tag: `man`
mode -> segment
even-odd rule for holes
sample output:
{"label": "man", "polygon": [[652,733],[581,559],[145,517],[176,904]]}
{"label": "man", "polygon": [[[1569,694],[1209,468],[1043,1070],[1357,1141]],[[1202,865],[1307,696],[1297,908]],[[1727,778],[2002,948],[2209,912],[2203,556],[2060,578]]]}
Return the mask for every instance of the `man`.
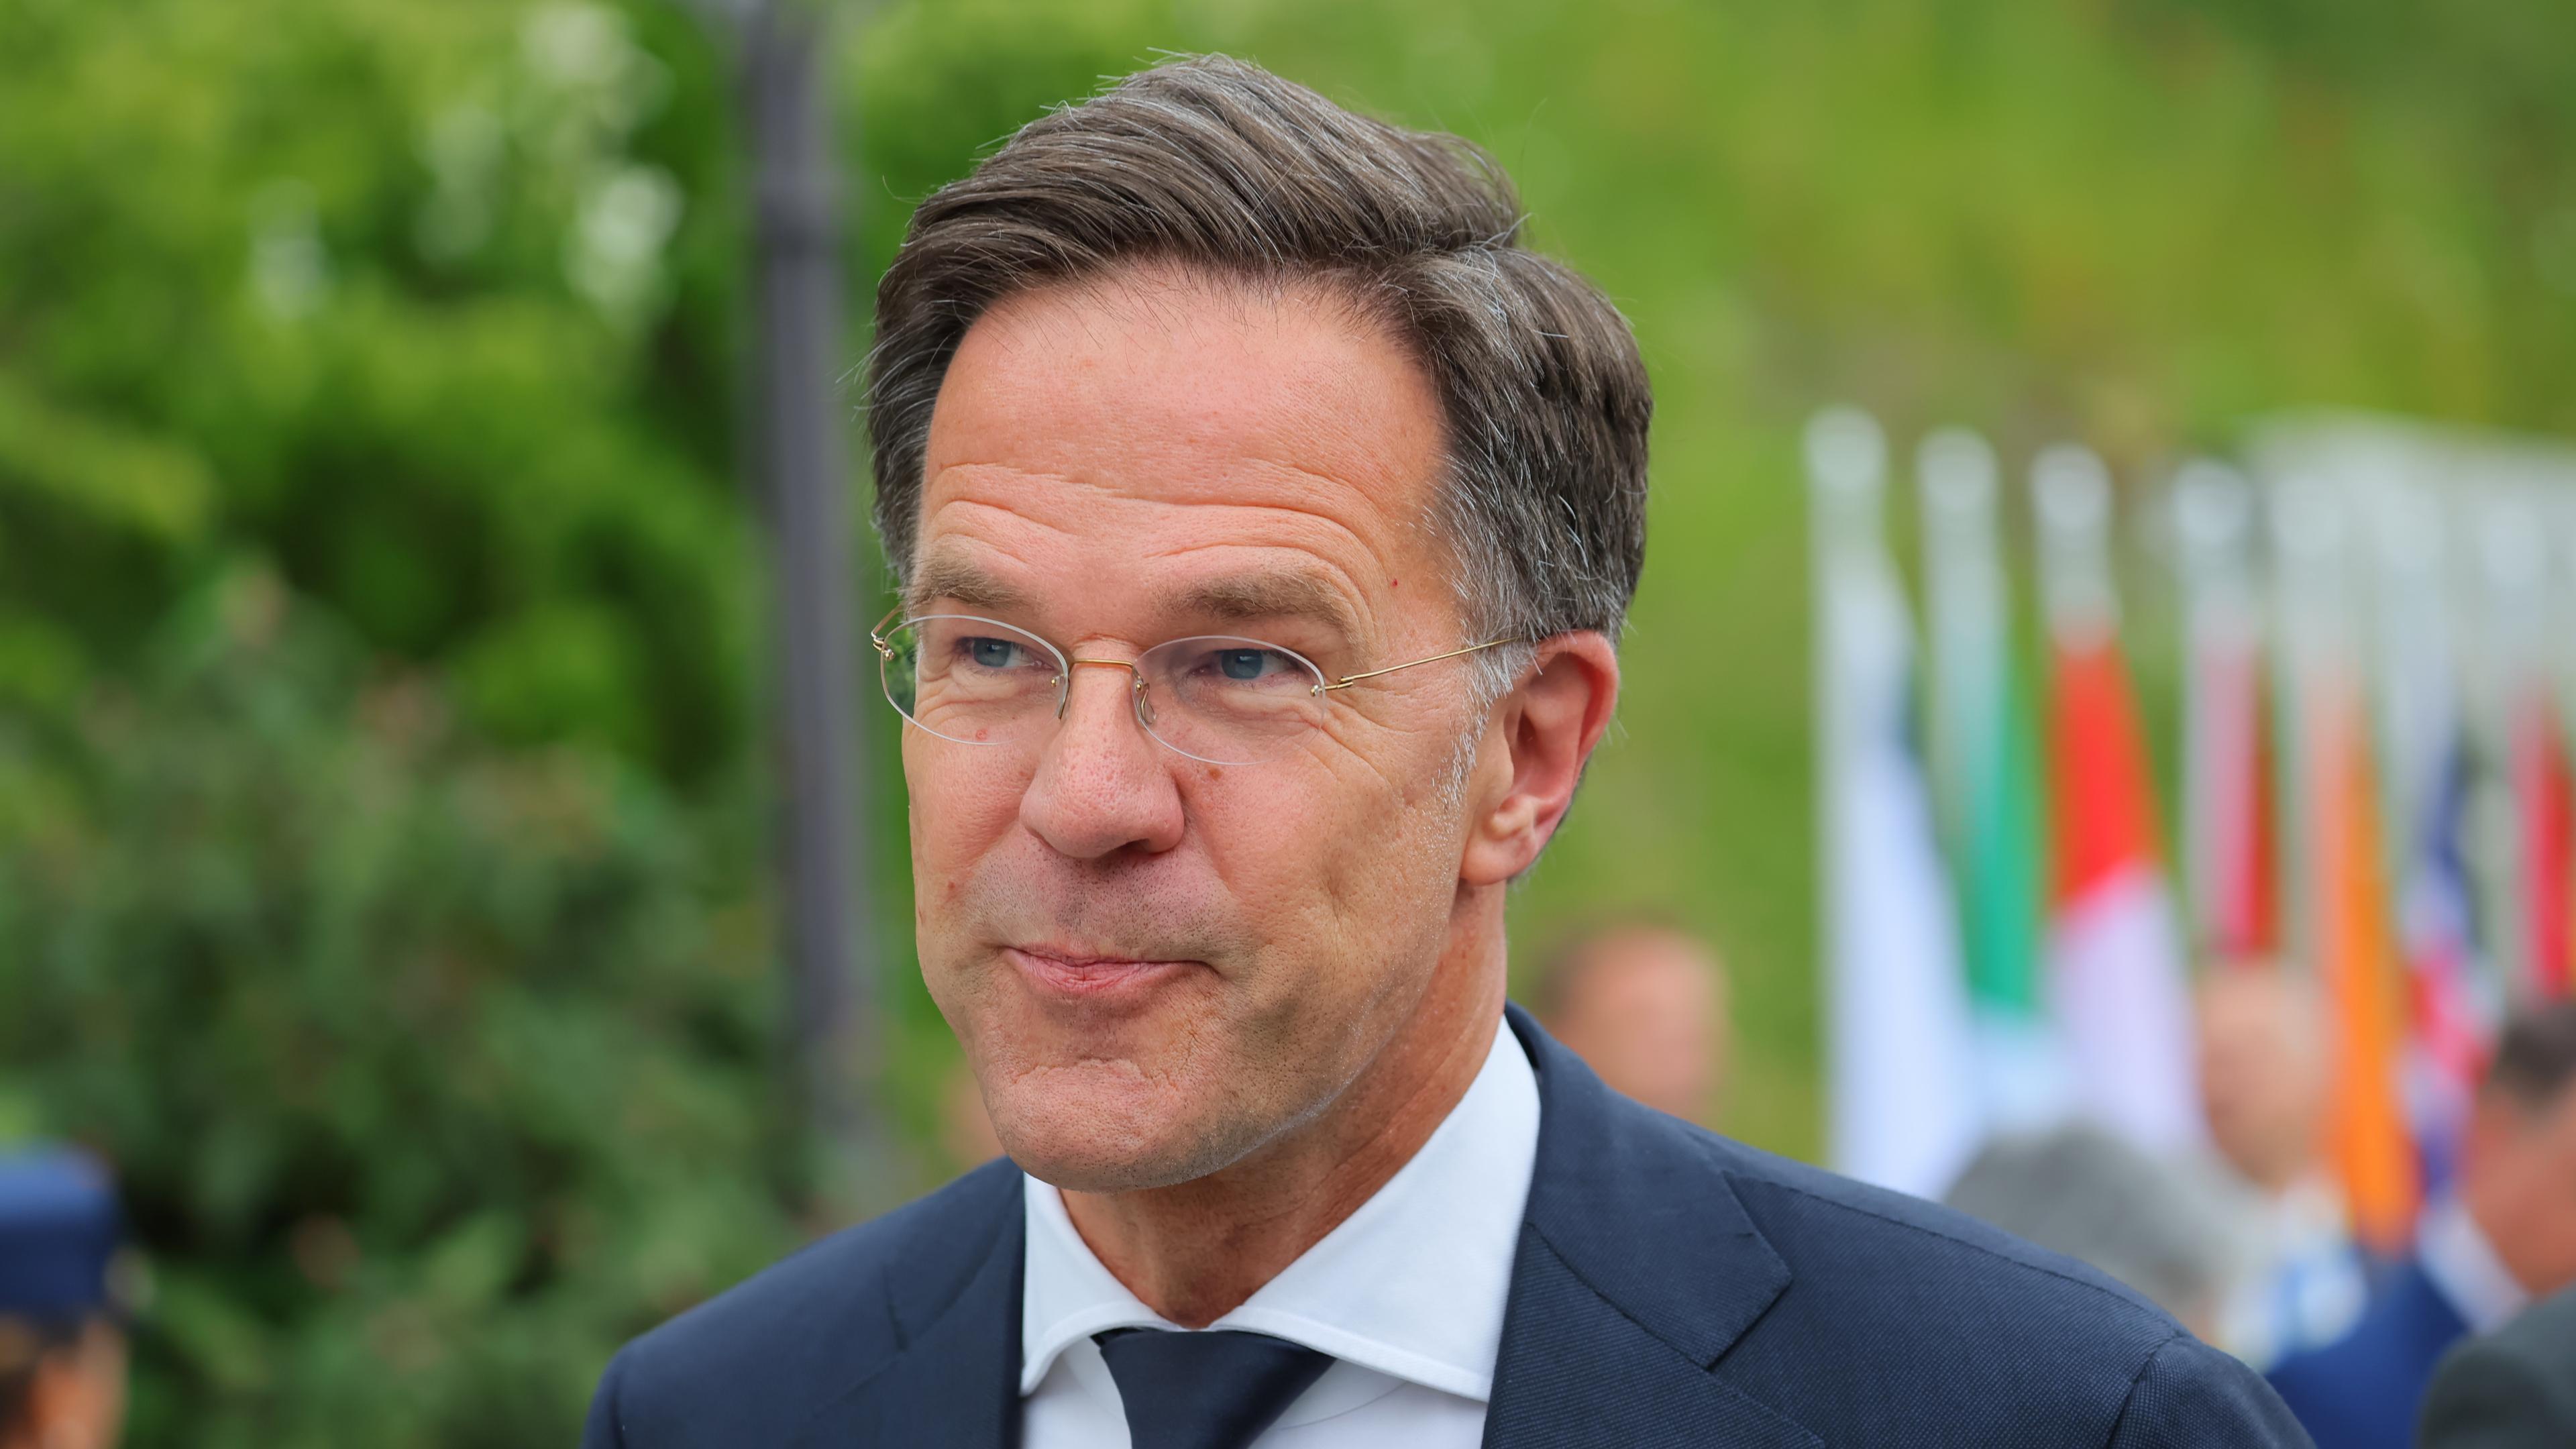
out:
{"label": "man", "polygon": [[1863,1443],[2280,1444],[2299,1436],[2260,1381],[2109,1280],[1966,1220],[1744,1149],[1621,1099],[1505,1000],[1504,896],[1560,822],[1616,699],[1618,631],[1641,565],[1649,391],[1630,330],[1595,288],[1519,244],[1520,206],[1492,162],[1457,140],[1374,124],[1248,65],[1202,58],[1156,68],[1034,123],[921,208],[881,286],[869,393],[879,525],[905,604],[875,632],[889,698],[903,711],[921,969],[976,1072],[1007,1160],[811,1249],[627,1347],[605,1372],[588,1429],[592,1446],[845,1445],[1178,1449]]}
{"label": "man", "polygon": [[1708,945],[1678,930],[1645,925],[1629,925],[1582,934],[1565,946],[1539,979],[1538,1013],[1547,1031],[1588,1065],[1611,1089],[1686,1121],[1710,1122],[1724,1078],[1729,1033],[1724,968]]}
{"label": "man", "polygon": [[105,1176],[90,1159],[68,1149],[46,1148],[0,1156],[0,1449],[105,1449],[117,1442],[122,1426],[126,1374],[124,1336],[118,1325],[111,1267],[119,1244],[119,1213]]}
{"label": "man", "polygon": [[2463,1141],[2455,1196],[2426,1213],[2414,1255],[2400,1266],[2350,1333],[2327,1348],[2291,1358],[2273,1370],[2272,1381],[2322,1449],[2395,1449],[2408,1443],[2437,1360],[2459,1339],[2501,1327],[2533,1299],[2576,1283],[2576,1000],[2532,1010],[2505,1028]]}
{"label": "man", "polygon": [[2095,1125],[2076,1122],[2036,1133],[2001,1137],[1983,1147],[1944,1196],[1943,1203],[2040,1246],[2086,1263],[2140,1292],[2198,1334],[2215,1320],[2232,1265],[2216,1208],[2199,1179],[2172,1171],[2142,1150]]}
{"label": "man", "polygon": [[2323,1171],[2320,1146],[2328,1086],[2319,1009],[2312,993],[2270,962],[2222,962],[2206,973],[2198,995],[2199,1085],[2210,1137],[2239,1200],[2233,1216],[2242,1264],[2214,1341],[2259,1368],[2334,1341],[2350,1329],[2368,1299],[2363,1260],[2351,1239],[2341,1198]]}
{"label": "man", "polygon": [[2462,1342],[2441,1360],[2426,1396],[2418,1442],[2426,1449],[2563,1449],[2576,1442],[2576,1287],[2530,1308],[2498,1331]]}

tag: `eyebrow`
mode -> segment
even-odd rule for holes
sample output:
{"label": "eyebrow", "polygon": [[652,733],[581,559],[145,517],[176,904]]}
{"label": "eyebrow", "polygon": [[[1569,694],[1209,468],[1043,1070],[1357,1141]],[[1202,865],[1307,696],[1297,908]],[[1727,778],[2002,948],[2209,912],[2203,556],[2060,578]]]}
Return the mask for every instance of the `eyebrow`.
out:
{"label": "eyebrow", "polygon": [[[1165,601],[1167,612],[1215,619],[1230,623],[1283,618],[1308,620],[1333,630],[1344,642],[1358,638],[1357,618],[1339,589],[1310,571],[1275,570],[1214,578],[1187,587]],[[1004,613],[1031,610],[1034,602],[1023,589],[998,578],[959,552],[934,549],[916,570],[904,600],[906,612],[922,612],[938,599],[966,608]]]}
{"label": "eyebrow", "polygon": [[916,571],[904,601],[907,612],[920,612],[936,599],[949,599],[964,607],[1002,612],[1027,609],[1030,600],[1024,591],[996,577],[959,554],[935,549]]}
{"label": "eyebrow", "polygon": [[1310,572],[1275,571],[1217,578],[1189,587],[1172,600],[1176,611],[1234,622],[1273,618],[1300,618],[1329,627],[1346,641],[1357,637],[1357,620],[1340,591]]}

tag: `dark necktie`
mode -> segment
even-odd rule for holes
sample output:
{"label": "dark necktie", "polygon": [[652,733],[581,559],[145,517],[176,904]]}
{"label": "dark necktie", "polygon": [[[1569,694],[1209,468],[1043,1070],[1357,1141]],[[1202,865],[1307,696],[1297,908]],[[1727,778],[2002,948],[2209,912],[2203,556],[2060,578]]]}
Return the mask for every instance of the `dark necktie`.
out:
{"label": "dark necktie", "polygon": [[1122,1328],[1094,1336],[1118,1386],[1134,1449],[1244,1449],[1330,1366],[1330,1356],[1265,1334],[1227,1330],[1188,1332]]}

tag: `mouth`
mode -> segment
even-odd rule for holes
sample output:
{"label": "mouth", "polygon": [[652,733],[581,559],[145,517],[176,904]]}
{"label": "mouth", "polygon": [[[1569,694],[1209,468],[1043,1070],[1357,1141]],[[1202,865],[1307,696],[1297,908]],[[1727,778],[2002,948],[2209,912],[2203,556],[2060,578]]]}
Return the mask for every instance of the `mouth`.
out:
{"label": "mouth", "polygon": [[1198,965],[1196,961],[1143,959],[1106,955],[1071,947],[1052,945],[1006,946],[1002,952],[1025,980],[1048,994],[1107,1002],[1144,993],[1162,981]]}

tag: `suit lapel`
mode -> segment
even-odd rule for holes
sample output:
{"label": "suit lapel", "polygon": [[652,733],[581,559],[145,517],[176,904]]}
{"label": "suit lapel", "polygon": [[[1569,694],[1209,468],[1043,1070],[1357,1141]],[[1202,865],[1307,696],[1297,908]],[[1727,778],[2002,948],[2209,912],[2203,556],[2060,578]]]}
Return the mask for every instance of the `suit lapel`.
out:
{"label": "suit lapel", "polygon": [[950,1275],[912,1272],[898,1266],[885,1283],[891,1313],[906,1339],[901,1353],[823,1406],[789,1442],[793,1449],[866,1449],[876,1446],[941,1445],[964,1449],[1016,1449],[1018,1430],[1021,1295],[1025,1255],[1024,1226],[1015,1170],[1005,1212],[991,1230],[966,1237],[977,1254],[961,1288]]}
{"label": "suit lapel", "polygon": [[1683,1442],[1755,1446],[1816,1446],[1822,1442],[1800,1425],[1737,1390],[1709,1371],[1787,1288],[1791,1271],[1746,1216],[1718,1165],[1685,1128],[1616,1096],[1515,1006],[1509,1020],[1538,1070],[1542,1112],[1538,1157],[1518,1249],[1484,1441],[1489,1449]]}

